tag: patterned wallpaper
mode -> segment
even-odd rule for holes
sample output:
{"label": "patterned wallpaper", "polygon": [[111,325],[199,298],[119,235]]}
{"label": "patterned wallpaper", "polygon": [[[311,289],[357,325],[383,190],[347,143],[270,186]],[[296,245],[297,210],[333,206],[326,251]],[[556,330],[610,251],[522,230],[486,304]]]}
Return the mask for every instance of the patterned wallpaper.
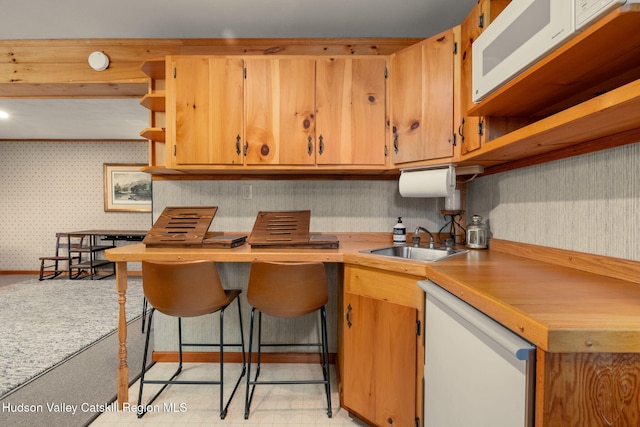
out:
{"label": "patterned wallpaper", "polygon": [[37,270],[39,266],[38,257],[53,255],[55,247],[55,232],[102,228],[129,229],[148,229],[151,225],[151,215],[147,213],[104,212],[103,193],[103,163],[147,163],[148,150],[146,143],[116,142],[1,142],[2,154],[0,158],[0,242],[0,270]]}
{"label": "patterned wallpaper", "polygon": [[[485,216],[494,237],[640,261],[640,222],[637,217],[640,210],[640,143],[480,178],[468,183],[467,213]],[[0,160],[0,270],[35,270],[38,266],[38,257],[52,253],[56,231],[92,228],[149,228],[153,221],[150,215],[143,213],[104,212],[102,163],[146,163],[148,147],[143,143],[113,142],[3,142]],[[312,209],[312,231],[390,231],[397,216],[402,215],[409,232],[419,224],[436,231],[444,224],[439,212],[443,207],[443,199],[405,199],[398,195],[396,181],[154,181],[154,219],[165,206],[214,204],[220,207],[211,229],[226,230],[250,230],[258,210]],[[252,185],[253,199],[242,199],[243,185]]]}
{"label": "patterned wallpaper", "polygon": [[633,260],[640,261],[640,142],[572,158],[479,178],[468,184],[467,209],[469,215],[476,214],[482,215],[490,227],[491,234],[497,238]]}
{"label": "patterned wallpaper", "polygon": [[[166,206],[219,206],[210,230],[251,231],[258,211],[263,210],[311,210],[311,231],[361,232],[376,231],[390,232],[397,221],[397,216],[402,216],[408,232],[419,225],[437,231],[444,223],[439,213],[444,207],[444,198],[402,198],[398,191],[398,181],[370,181],[346,180],[334,181],[320,180],[232,181],[154,181],[154,219],[158,216]],[[252,186],[252,199],[242,199],[243,186]]]}
{"label": "patterned wallpaper", "polygon": [[[432,230],[438,230],[444,223],[439,212],[444,206],[444,198],[403,198],[398,193],[398,180],[386,181],[359,181],[291,180],[261,181],[255,180],[225,181],[155,181],[153,186],[154,198],[154,218],[158,217],[166,206],[202,206],[211,205],[220,207],[211,225],[211,230],[242,231],[251,232],[258,210],[311,210],[311,231],[359,231],[363,232],[374,231],[391,232],[399,215],[410,232],[420,225]],[[294,336],[296,342],[318,342],[317,314],[310,314],[292,323],[277,318],[278,327],[265,327],[263,336],[264,342],[290,342]],[[249,263],[221,263],[218,268],[224,287],[244,290],[241,296],[243,311],[245,337],[248,337],[248,321],[251,312],[245,298],[249,273]],[[327,313],[330,351],[335,352],[337,348],[337,321],[342,317],[337,314],[338,289],[337,282],[338,270],[335,264],[328,264],[329,298]],[[154,347],[160,351],[176,351],[176,321],[158,313],[154,328]],[[188,320],[184,329],[190,340],[205,342],[217,333],[209,316]],[[242,199],[243,186],[252,185],[252,199]],[[229,316],[229,329],[234,332],[238,327],[233,316]]]}

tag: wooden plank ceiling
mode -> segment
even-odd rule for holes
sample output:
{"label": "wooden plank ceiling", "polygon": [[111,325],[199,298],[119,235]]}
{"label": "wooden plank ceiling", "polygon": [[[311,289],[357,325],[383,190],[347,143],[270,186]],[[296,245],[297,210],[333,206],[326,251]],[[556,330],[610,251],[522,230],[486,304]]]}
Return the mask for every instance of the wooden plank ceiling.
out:
{"label": "wooden plank ceiling", "polygon": [[[260,39],[76,39],[54,40],[0,40],[0,98],[105,98],[140,97],[148,91],[148,78],[139,69],[146,59],[180,54],[265,55],[275,54],[299,55],[388,55],[420,41],[415,38],[372,38],[338,39],[319,38],[315,39]],[[86,59],[93,51],[102,51],[110,58],[110,64],[107,70],[98,73],[89,67]]]}

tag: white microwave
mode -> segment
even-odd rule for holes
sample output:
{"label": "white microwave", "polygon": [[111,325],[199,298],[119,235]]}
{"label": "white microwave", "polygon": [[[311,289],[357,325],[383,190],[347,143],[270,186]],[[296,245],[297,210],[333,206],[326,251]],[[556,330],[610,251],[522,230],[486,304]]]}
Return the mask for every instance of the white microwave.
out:
{"label": "white microwave", "polygon": [[548,53],[607,12],[626,3],[640,3],[640,0],[513,0],[472,44],[472,99],[477,103],[512,79]]}

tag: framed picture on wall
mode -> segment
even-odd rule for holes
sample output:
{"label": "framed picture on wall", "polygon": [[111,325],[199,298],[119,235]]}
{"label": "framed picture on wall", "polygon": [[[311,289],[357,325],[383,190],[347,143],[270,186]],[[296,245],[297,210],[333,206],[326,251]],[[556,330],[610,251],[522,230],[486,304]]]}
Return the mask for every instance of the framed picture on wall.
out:
{"label": "framed picture on wall", "polygon": [[139,171],[146,164],[103,164],[104,182],[104,208],[105,212],[151,212],[151,199],[152,195],[151,188],[151,174]]}

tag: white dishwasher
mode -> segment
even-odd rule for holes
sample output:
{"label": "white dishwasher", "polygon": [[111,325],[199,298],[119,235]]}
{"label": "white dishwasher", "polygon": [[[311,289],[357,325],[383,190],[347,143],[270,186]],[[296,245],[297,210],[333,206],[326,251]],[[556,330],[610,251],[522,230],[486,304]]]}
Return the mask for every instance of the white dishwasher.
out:
{"label": "white dishwasher", "polygon": [[429,280],[417,282],[426,293],[425,326],[425,363],[424,380],[425,384],[424,427],[532,427],[534,422],[535,347],[503,326]]}

